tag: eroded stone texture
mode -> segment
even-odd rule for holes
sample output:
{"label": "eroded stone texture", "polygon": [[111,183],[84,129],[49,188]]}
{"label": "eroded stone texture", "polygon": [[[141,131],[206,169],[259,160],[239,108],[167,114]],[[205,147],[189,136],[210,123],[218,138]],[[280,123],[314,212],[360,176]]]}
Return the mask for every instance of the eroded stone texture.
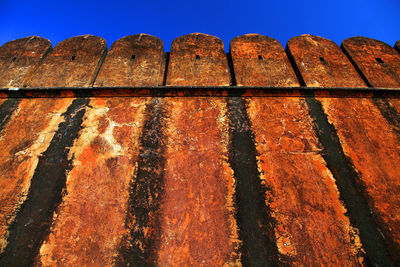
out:
{"label": "eroded stone texture", "polygon": [[8,234],[7,229],[13,220],[20,206],[25,200],[30,186],[30,182],[39,160],[39,156],[47,149],[59,125],[63,120],[62,113],[65,112],[73,100],[69,98],[49,99],[23,99],[5,127],[3,129],[0,135],[0,251],[2,251],[7,243],[7,238]]}
{"label": "eroded stone texture", "polygon": [[73,161],[73,167],[67,176],[66,189],[66,195],[55,216],[51,234],[42,246],[37,261],[44,266],[109,266],[113,261],[122,238],[128,231],[125,224],[125,219],[129,195],[129,187],[134,173],[139,150],[139,138],[143,124],[144,111],[148,98],[100,98],[92,99],[86,111],[79,138],[75,142],[70,151],[70,157]]}
{"label": "eroded stone texture", "polygon": [[35,36],[18,39],[7,43],[0,47],[0,88],[21,87],[26,77],[33,72],[38,65],[44,54],[51,48],[51,44],[49,40]]}
{"label": "eroded stone texture", "polygon": [[279,252],[287,256],[293,265],[313,265],[317,263],[323,265],[357,265],[363,261],[361,243],[356,229],[351,226],[344,207],[339,198],[339,193],[336,187],[334,179],[321,154],[321,149],[313,130],[312,121],[309,115],[304,99],[279,97],[272,98],[253,98],[248,100],[248,111],[255,137],[256,146],[258,153],[257,159],[262,182],[268,189],[265,201],[270,209],[275,222],[274,228]]}
{"label": "eroded stone texture", "polygon": [[[320,153],[321,149],[314,132],[312,122],[304,98],[278,97],[248,98],[248,112],[255,138],[256,149],[258,153],[257,162],[261,175],[262,184],[268,189],[265,201],[275,221],[274,229],[276,244],[279,252],[287,258],[293,265],[311,265],[316,263],[324,265],[334,264],[355,265],[363,261],[361,243],[357,234],[357,230],[352,227],[348,218],[345,214],[346,210],[339,199],[339,193],[336,187],[333,177]],[[279,43],[273,39],[257,35],[247,35],[233,39],[231,46],[231,50],[235,73],[238,84],[248,86],[299,86],[293,70],[286,69],[290,64],[283,49]]]}
{"label": "eroded stone texture", "polygon": [[281,87],[299,86],[296,76],[285,53],[281,44],[275,39],[265,36],[257,34],[246,34],[233,39],[230,44],[230,51],[232,58],[237,86],[283,86]]}
{"label": "eroded stone texture", "polygon": [[[238,230],[236,225],[234,204],[235,182],[233,172],[228,163],[227,147],[229,142],[228,133],[228,123],[226,115],[226,104],[224,99],[196,97],[192,98],[168,98],[166,139],[167,145],[165,150],[164,191],[163,200],[160,207],[160,230],[159,248],[157,252],[157,261],[159,265],[188,265],[203,266],[240,265]],[[190,34],[175,39],[172,45],[167,75],[167,85],[192,85],[207,86],[230,85],[230,77],[227,60],[221,40],[212,36],[201,34]]]}
{"label": "eroded stone texture", "polygon": [[[389,101],[391,106],[394,107],[398,114],[400,114],[400,98],[388,98]],[[396,129],[397,127],[397,130],[400,134],[400,127],[399,129],[398,125],[391,125]],[[397,117],[397,120],[400,124],[400,118],[396,113]]]}
{"label": "eroded stone texture", "polygon": [[320,37],[306,34],[292,38],[288,41],[287,46],[288,52],[292,55],[306,85],[310,87],[367,87],[347,57],[343,53],[338,45],[327,39]]}
{"label": "eroded stone texture", "polygon": [[344,40],[341,45],[361,71],[370,84],[374,87],[400,88],[400,55],[394,48],[383,42],[374,39],[363,37],[353,37]]}
{"label": "eroded stone texture", "polygon": [[157,86],[159,78],[162,73],[161,70],[163,55],[163,43],[159,38],[145,34],[137,34],[122,38],[113,43],[108,53],[96,79],[94,86]]}
{"label": "eroded stone texture", "polygon": [[234,196],[236,183],[234,179],[233,172],[228,163],[227,147],[229,142],[228,135],[228,120],[226,116],[226,104],[223,98],[168,98],[168,114],[166,134],[167,140],[165,155],[166,160],[164,175],[165,191],[161,205],[160,246],[157,252],[158,256],[158,266],[207,266],[240,265],[240,260],[238,231],[235,219]]}
{"label": "eroded stone texture", "polygon": [[378,223],[382,230],[390,247],[390,252],[395,260],[399,261],[400,237],[400,201],[398,197],[400,190],[400,182],[399,178],[400,168],[399,140],[377,108],[370,99],[365,99],[349,98],[336,101],[326,98],[321,98],[320,100],[330,121],[336,128],[345,153],[352,161],[360,176],[361,182],[370,198],[369,201],[371,208],[378,218]]}
{"label": "eroded stone texture", "polygon": [[96,75],[100,66],[101,61],[107,50],[106,41],[102,38],[90,35],[84,35],[67,39],[57,44],[54,48],[44,59],[42,63],[32,75],[30,79],[25,82],[25,87],[87,87],[92,86]]}
{"label": "eroded stone texture", "polygon": [[230,85],[230,75],[226,56],[222,40],[214,36],[198,33],[193,33],[176,38],[172,43],[167,75],[166,85],[187,86],[217,86]]}
{"label": "eroded stone texture", "polygon": [[[398,261],[399,249],[399,224],[400,215],[398,195],[400,182],[398,178],[399,146],[399,141],[392,129],[371,98],[343,98],[317,97],[329,121],[335,128],[344,152],[357,172],[357,181],[377,219],[378,226],[385,236],[385,240],[389,247],[389,252],[395,261]],[[310,37],[299,37],[299,39],[307,40],[301,48],[303,51],[298,50],[300,46],[294,46],[293,41],[289,42],[288,46],[307,85],[313,84],[316,78],[316,83],[334,87],[346,86],[359,87],[364,86],[364,82],[360,81],[359,75],[347,68],[348,74],[344,76],[337,76],[343,70],[336,70],[340,65],[335,66],[334,70],[328,72],[323,68],[318,68],[311,71],[316,76],[310,77],[310,68],[303,67],[302,62],[309,61],[313,54],[317,55],[311,62],[318,61],[318,51],[325,51],[319,56],[333,60],[341,60],[342,56],[336,45],[332,45],[325,39],[310,39]],[[309,55],[304,51],[308,51]]]}

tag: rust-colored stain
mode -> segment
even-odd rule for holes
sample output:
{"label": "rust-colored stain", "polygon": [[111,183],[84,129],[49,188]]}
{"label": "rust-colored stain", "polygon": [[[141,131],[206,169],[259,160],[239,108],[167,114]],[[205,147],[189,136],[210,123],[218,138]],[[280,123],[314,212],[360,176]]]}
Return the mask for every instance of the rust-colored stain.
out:
{"label": "rust-colored stain", "polygon": [[[159,265],[186,265],[205,266],[236,265],[240,263],[238,229],[236,224],[234,203],[235,181],[232,170],[228,163],[228,154],[229,133],[226,103],[224,99],[182,98],[167,98],[168,105],[166,114],[167,118],[164,180],[165,186],[165,191],[162,203],[160,207],[161,215],[160,246],[157,253],[157,261]],[[226,56],[220,39],[205,34],[191,34],[175,39],[172,45],[167,75],[167,85],[229,85],[230,78]]]}
{"label": "rust-colored stain", "polygon": [[391,247],[391,254],[396,261],[399,261],[400,237],[400,208],[399,189],[400,182],[399,178],[400,168],[399,140],[378,109],[369,99],[361,99],[353,98],[351,99],[340,99],[340,101],[333,101],[330,99],[320,99],[331,123],[335,125],[345,153],[352,161],[360,176],[361,181],[359,181],[368,194],[371,208],[378,218],[378,222],[386,237],[388,243]]}
{"label": "rust-colored stain", "polygon": [[[335,127],[345,155],[350,159],[360,179],[358,182],[365,192],[369,203],[377,218],[377,222],[386,236],[386,241],[392,248],[390,253],[394,259],[398,261],[399,237],[399,212],[400,203],[398,199],[399,189],[398,169],[399,155],[398,151],[399,140],[395,135],[392,128],[371,99],[347,98],[336,98],[320,97],[318,98],[329,121]],[[334,61],[342,58],[343,54],[333,42],[321,38],[318,43],[308,37],[303,38],[308,42],[303,42],[304,46],[302,51],[298,51],[298,46],[292,46],[294,41],[289,41],[288,46],[293,56],[307,86],[314,83],[316,78],[320,77],[317,83],[326,86],[347,86],[360,87],[365,86],[359,75],[354,70],[350,72],[350,67],[346,68],[348,75],[344,77],[334,75],[343,71],[332,70],[327,73],[325,69],[318,68],[318,63],[315,63],[315,69],[306,68],[302,63],[306,60],[302,57],[308,57],[303,51],[318,55],[312,60],[318,62],[318,56]],[[310,77],[308,73],[321,72],[320,74]],[[339,69],[342,66],[334,66]],[[331,80],[331,76],[337,78]],[[324,47],[321,51],[320,45]]]}
{"label": "rust-colored stain", "polygon": [[364,87],[366,86],[349,60],[343,53],[338,45],[327,39],[317,36],[307,34],[292,38],[288,41],[287,46],[289,52],[293,57],[297,67],[300,71],[305,84],[310,87]]}
{"label": "rust-colored stain", "polygon": [[25,199],[30,186],[30,182],[38,162],[40,156],[48,147],[60,122],[62,122],[62,114],[72,102],[72,99],[66,98],[54,99],[22,99],[9,121],[0,133],[0,156],[1,160],[0,165],[0,251],[2,251],[7,243],[8,227],[13,220],[17,211]]}
{"label": "rust-colored stain", "polygon": [[343,40],[342,46],[356,64],[368,81],[373,87],[400,88],[400,55],[394,48],[383,42],[373,39],[362,37],[353,37]]}
{"label": "rust-colored stain", "polygon": [[198,86],[217,86],[230,85],[230,76],[226,54],[225,54],[222,40],[213,36],[199,33],[193,33],[176,38],[173,42],[171,47],[170,58],[167,73],[166,85],[178,85],[183,86],[187,85]]}
{"label": "rust-colored stain", "polygon": [[169,99],[166,135],[167,139],[165,174],[165,193],[161,207],[161,229],[160,246],[158,250],[158,265],[175,266],[207,266],[238,265],[240,261],[238,231],[235,219],[234,197],[235,183],[232,170],[227,162],[228,136],[228,123],[226,115],[226,104],[224,99],[191,98],[181,99]]}
{"label": "rust-colored stain", "polygon": [[38,65],[43,55],[51,48],[51,44],[49,40],[36,36],[32,36],[11,41],[0,47],[0,88],[21,87],[26,77],[33,72]]}
{"label": "rust-colored stain", "polygon": [[163,44],[160,39],[150,35],[142,34],[138,34],[122,38],[113,43],[108,53],[96,79],[94,86],[157,86],[159,81],[163,57]]}
{"label": "rust-colored stain", "polygon": [[55,215],[51,233],[42,246],[37,261],[41,266],[108,266],[112,264],[116,253],[117,247],[123,235],[129,230],[125,228],[125,218],[129,195],[129,186],[134,174],[138,153],[139,141],[145,108],[148,98],[111,98],[107,99],[93,99],[89,104],[82,124],[83,128],[70,151],[70,157],[73,161],[73,168],[67,176],[66,189],[66,194]]}
{"label": "rust-colored stain", "polygon": [[311,119],[308,114],[307,107],[304,100],[293,98],[254,98],[248,100],[248,110],[255,138],[258,154],[257,158],[263,184],[269,189],[266,198],[266,204],[270,207],[273,217],[276,221],[275,234],[278,248],[281,253],[289,257],[294,265],[312,265],[316,263],[323,265],[355,265],[363,262],[361,242],[356,229],[351,226],[349,220],[345,215],[346,211],[339,199],[339,193],[332,175],[321,155],[321,149],[313,130]]}
{"label": "rust-colored stain", "polygon": [[45,57],[42,63],[32,75],[31,79],[26,82],[24,86],[29,87],[88,87],[93,84],[95,75],[98,70],[100,61],[107,51],[106,41],[102,38],[90,35],[82,35],[84,36],[73,37],[63,41],[55,46],[53,50]]}
{"label": "rust-colored stain", "polygon": [[299,86],[296,76],[284,51],[282,45],[275,39],[265,36],[257,34],[248,34],[234,38],[231,42],[230,47],[230,51],[232,58],[236,81],[237,85],[242,86],[294,86],[292,87]]}
{"label": "rust-colored stain", "polygon": [[[355,265],[363,262],[362,246],[356,229],[351,226],[344,207],[339,198],[339,193],[332,175],[321,155],[322,150],[313,129],[313,124],[304,98],[294,97],[255,97],[247,98],[248,112],[254,135],[257,152],[257,163],[261,174],[260,178],[267,190],[265,197],[266,205],[270,208],[272,216],[275,220],[274,230],[276,242],[279,252],[287,257],[293,265],[313,265],[316,261],[323,265]],[[256,35],[247,35],[233,39],[231,43],[231,52],[237,81],[239,85],[268,86],[299,86],[293,70],[288,68],[290,64],[280,43],[273,39]]]}

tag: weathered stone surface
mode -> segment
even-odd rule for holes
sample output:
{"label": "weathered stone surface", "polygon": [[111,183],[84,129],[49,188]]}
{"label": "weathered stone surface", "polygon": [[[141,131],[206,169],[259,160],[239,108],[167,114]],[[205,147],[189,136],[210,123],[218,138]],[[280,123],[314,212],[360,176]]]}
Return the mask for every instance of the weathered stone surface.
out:
{"label": "weathered stone surface", "polygon": [[[273,226],[278,251],[288,259],[294,265],[331,264],[355,265],[363,261],[361,250],[361,245],[357,232],[350,224],[349,220],[345,214],[345,209],[339,199],[339,193],[335,185],[334,180],[321,155],[321,147],[313,131],[312,121],[303,97],[257,97],[248,99],[248,112],[255,138],[257,153],[257,163],[261,173],[260,179],[268,190],[265,196],[265,203],[270,208],[272,216],[275,221]],[[238,85],[253,86],[300,86],[280,43],[271,38],[258,35],[245,35],[233,39],[231,43],[231,51],[236,78]]]}
{"label": "weathered stone surface", "polygon": [[275,39],[265,36],[257,34],[246,34],[233,39],[230,44],[230,51],[232,58],[234,71],[237,85],[240,86],[280,86],[282,87],[299,86],[297,79],[284,50],[281,44]]}
{"label": "weathered stone surface", "polygon": [[230,76],[227,59],[224,49],[223,42],[219,38],[209,35],[198,33],[193,33],[176,38],[172,43],[167,75],[166,85],[187,86],[226,86],[230,85]]}
{"label": "weathered stone surface", "polygon": [[59,124],[62,120],[61,114],[66,110],[73,100],[69,98],[49,98],[47,99],[22,99],[7,125],[3,129],[0,136],[0,242],[0,251],[2,251],[7,243],[8,232],[7,229],[14,219],[17,211],[26,198],[31,182],[34,173],[41,155],[45,151],[49,145]]}
{"label": "weathered stone surface", "polygon": [[102,38],[90,35],[84,35],[67,39],[57,44],[54,48],[44,59],[42,63],[25,84],[26,87],[91,87],[100,66],[101,61],[107,50],[106,42]]}
{"label": "weathered stone surface", "polygon": [[[239,265],[241,256],[239,250],[240,244],[236,222],[234,205],[235,183],[232,170],[228,162],[228,145],[229,141],[227,112],[225,99],[217,99],[194,98],[167,98],[167,119],[164,180],[164,195],[161,207],[159,250],[156,252],[158,265],[187,265],[204,266]],[[200,86],[225,85],[230,85],[230,75],[222,41],[215,37],[203,34],[190,34],[175,39],[172,45],[167,75],[167,85],[196,85]]]}
{"label": "weathered stone surface", "polygon": [[[134,93],[128,89],[93,90],[91,99],[75,97],[72,91],[52,91],[52,95],[41,95],[44,91],[27,92],[26,96],[39,98],[18,100],[0,132],[0,251],[8,251],[7,258],[0,254],[0,265],[6,263],[19,250],[25,250],[25,262],[46,266],[96,265],[139,266],[150,265],[239,266],[253,263],[305,265],[361,265],[370,263],[361,228],[355,223],[342,187],[338,186],[337,166],[326,159],[333,149],[321,142],[320,121],[327,120],[327,134],[338,136],[337,149],[342,151],[344,160],[355,171],[340,178],[354,181],[365,200],[367,213],[376,221],[395,263],[399,262],[400,249],[399,155],[400,132],[385,115],[372,93],[354,91],[332,92],[324,91],[324,95],[302,96],[300,91],[282,91],[281,95],[258,88],[242,89],[243,98],[230,96],[238,88],[217,91],[210,86],[230,85],[228,64],[221,40],[201,33],[178,37],[174,42],[167,74],[167,85],[206,86],[193,94],[193,89],[165,91],[161,98],[147,98],[155,92],[151,88],[137,89]],[[59,44],[46,58],[33,77],[37,86],[102,86],[155,86],[163,83],[166,58],[160,40],[149,35],[133,35],[121,39],[114,43],[95,82],[96,72],[105,49],[105,43],[101,38],[89,36],[71,38]],[[231,43],[231,52],[237,84],[241,86],[299,86],[281,45],[275,40],[261,35],[250,34],[235,38]],[[323,38],[308,35],[292,38],[287,47],[307,86],[340,87],[365,87],[363,80],[337,45]],[[20,213],[30,198],[31,188],[36,199],[47,193],[47,206],[52,205],[47,220],[21,221],[39,212],[40,204],[25,213]],[[393,57],[385,59],[387,47],[368,41],[366,47],[372,46],[371,51],[389,67],[394,69]],[[394,93],[388,101],[392,118],[397,119],[394,110],[400,110],[399,100]],[[63,183],[59,191],[49,189],[44,180]],[[21,233],[28,237],[14,243],[14,249],[8,249],[15,239],[7,237]],[[317,119],[311,107],[310,98],[320,108],[322,116]],[[38,241],[40,247],[32,249],[31,236]],[[15,221],[20,221],[18,231],[9,230]],[[41,177],[41,187],[32,182]],[[0,99],[0,104],[9,103],[10,99]],[[66,135],[69,142],[59,142]],[[386,75],[390,71],[377,69]]]}
{"label": "weathered stone surface", "polygon": [[38,65],[44,54],[51,48],[51,44],[49,40],[35,36],[18,39],[7,43],[0,47],[0,88],[22,87],[24,81],[35,69]]}
{"label": "weathered stone surface", "polygon": [[[333,126],[343,151],[348,160],[348,164],[354,168],[354,178],[344,177],[348,179],[354,179],[369,205],[375,215],[377,225],[385,237],[385,241],[389,247],[389,252],[395,261],[398,261],[400,238],[399,224],[400,204],[398,198],[400,181],[398,177],[400,156],[398,152],[399,140],[395,134],[392,127],[382,115],[379,109],[371,98],[363,98],[351,97],[335,98],[321,96],[316,98],[320,103],[329,123]],[[344,59],[337,45],[325,39],[306,35],[295,38],[288,42],[288,47],[294,59],[307,86],[316,84],[333,87],[341,86],[364,87],[364,83],[352,67],[343,65],[348,60]],[[325,62],[336,61],[343,64],[335,64],[326,68],[324,63],[316,64],[319,56],[324,57]],[[307,63],[314,62],[315,68]],[[294,45],[299,42],[302,45]],[[359,235],[363,238],[363,232]],[[332,152],[328,150],[328,154]]]}
{"label": "weathered stone surface", "polygon": [[159,78],[163,73],[161,70],[163,53],[163,43],[159,38],[145,34],[137,34],[121,38],[113,43],[108,53],[96,79],[94,86],[157,86]]}
{"label": "weathered stone surface", "polygon": [[87,265],[96,266],[110,266],[113,262],[121,240],[130,231],[125,223],[126,214],[128,209],[129,189],[131,185],[139,152],[139,137],[141,133],[144,119],[144,111],[149,98],[95,98],[89,104],[82,124],[83,128],[70,151],[73,167],[67,176],[66,187],[67,194],[60,205],[55,216],[51,233],[40,249],[40,254],[36,260],[38,264],[45,266],[83,266]]}
{"label": "weathered stone surface", "polygon": [[236,181],[227,160],[229,138],[228,129],[228,120],[226,116],[226,104],[223,98],[167,98],[168,106],[167,110],[166,149],[165,153],[164,188],[165,192],[161,206],[160,231],[159,247],[157,253],[158,265],[221,266],[225,264],[230,265],[239,265],[241,256],[239,250],[240,244],[235,216],[234,198]]}
{"label": "weathered stone surface", "polygon": [[391,125],[382,117],[381,113],[371,99],[345,98],[338,99],[324,98],[319,98],[322,104],[330,122],[334,125],[336,129],[345,154],[350,158],[360,178],[360,186],[365,192],[368,197],[370,206],[373,212],[378,219],[377,223],[385,237],[387,243],[390,249],[389,252],[397,263],[399,259],[400,245],[400,200],[398,197],[400,193],[400,178],[399,180],[400,166],[399,139],[393,131]]}
{"label": "weathered stone surface", "polygon": [[353,37],[344,40],[341,45],[361,71],[370,84],[374,87],[400,88],[400,55],[394,48],[383,42],[374,39],[363,37]]}
{"label": "weathered stone surface", "polygon": [[254,133],[257,152],[257,163],[261,172],[260,178],[267,189],[265,200],[266,205],[270,208],[274,223],[275,236],[279,252],[287,257],[291,264],[301,266],[316,265],[357,265],[363,262],[362,245],[356,229],[351,226],[349,219],[346,215],[346,210],[339,198],[339,194],[335,181],[322,156],[322,149],[314,132],[312,122],[304,99],[285,97],[256,97],[248,99],[248,111]]}
{"label": "weathered stone surface", "polygon": [[[400,116],[398,114],[400,114],[400,98],[391,97],[393,98],[388,98],[388,101],[393,108],[397,111],[396,118],[397,123],[400,123]],[[400,134],[400,129],[399,125],[394,125],[395,130]]]}
{"label": "weathered stone surface", "polygon": [[295,37],[289,40],[287,44],[287,50],[293,57],[297,67],[300,71],[305,84],[310,87],[367,87],[347,57],[343,53],[338,45],[327,39],[309,34]]}

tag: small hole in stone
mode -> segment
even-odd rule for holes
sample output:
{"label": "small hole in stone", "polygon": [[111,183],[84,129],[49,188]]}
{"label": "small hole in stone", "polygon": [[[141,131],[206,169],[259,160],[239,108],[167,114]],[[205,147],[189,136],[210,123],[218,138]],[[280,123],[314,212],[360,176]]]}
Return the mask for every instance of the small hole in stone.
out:
{"label": "small hole in stone", "polygon": [[76,57],[74,54],[71,58],[71,61],[74,61]]}
{"label": "small hole in stone", "polygon": [[198,55],[196,55],[196,59],[200,59],[200,56]]}
{"label": "small hole in stone", "polygon": [[262,55],[258,55],[258,59],[261,60],[263,60],[263,56]]}
{"label": "small hole in stone", "polygon": [[322,62],[326,62],[324,58],[322,57],[320,57],[320,61]]}
{"label": "small hole in stone", "polygon": [[380,58],[375,58],[378,63],[384,63],[384,61]]}
{"label": "small hole in stone", "polygon": [[136,56],[135,55],[131,55],[131,60],[134,60]]}
{"label": "small hole in stone", "polygon": [[16,61],[17,57],[13,57],[12,60],[13,62]]}

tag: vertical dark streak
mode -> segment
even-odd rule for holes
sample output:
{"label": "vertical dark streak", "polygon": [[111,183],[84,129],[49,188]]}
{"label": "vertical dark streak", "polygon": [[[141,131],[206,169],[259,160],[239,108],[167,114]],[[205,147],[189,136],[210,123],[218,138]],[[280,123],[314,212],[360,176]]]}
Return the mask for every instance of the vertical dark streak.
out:
{"label": "vertical dark streak", "polygon": [[[393,131],[397,138],[398,142],[400,142],[400,115],[398,111],[393,107],[387,98],[381,97],[379,93],[375,92],[374,95],[373,101],[379,110],[382,115],[390,125]],[[384,235],[389,248],[389,252],[394,259],[398,259],[399,249],[399,245],[395,241],[391,232],[385,225],[383,222],[377,222],[382,224],[382,231]],[[397,266],[400,262],[396,262]]]}
{"label": "vertical dark streak", "polygon": [[[392,125],[394,131],[399,138],[400,138],[400,116],[396,109],[390,104],[389,100],[381,96],[383,94],[378,91],[377,90],[374,94],[373,102],[378,108],[383,117],[388,121],[388,123]],[[342,45],[341,47],[344,53],[348,58],[361,77],[368,87],[373,87],[366,77],[347,51]]]}
{"label": "vertical dark streak", "polygon": [[333,125],[329,123],[327,116],[324,111],[321,103],[311,93],[306,96],[306,102],[309,108],[309,112],[314,122],[314,128],[320,142],[324,150],[322,154],[327,166],[334,176],[336,184],[340,193],[340,198],[346,209],[352,225],[359,229],[359,233],[363,246],[366,251],[366,261],[368,265],[383,266],[393,266],[385,245],[385,240],[377,226],[373,215],[368,203],[365,191],[361,185],[360,177],[356,171],[351,160],[345,155],[336,130]]}
{"label": "vertical dark streak", "polygon": [[242,252],[242,262],[244,266],[272,266],[286,261],[283,255],[279,254],[276,244],[274,229],[275,222],[265,202],[267,188],[261,184],[260,175],[257,165],[255,142],[247,112],[246,104],[245,100],[239,97],[231,97],[227,99],[228,113],[230,121],[231,141],[231,145],[229,153],[229,161],[234,173],[237,183],[235,198],[237,206],[237,217],[239,229],[239,237],[243,241]]}
{"label": "vertical dark streak", "polygon": [[169,64],[170,54],[171,53],[167,52],[165,54],[165,59],[164,74],[163,81],[162,85],[165,86],[167,81],[168,70]]}
{"label": "vertical dark streak", "polygon": [[393,130],[397,136],[400,142],[400,115],[398,111],[390,104],[389,100],[385,98],[377,97],[376,93],[373,99],[374,103],[378,108],[380,112],[382,115],[392,127]]}
{"label": "vertical dark streak", "polygon": [[107,47],[105,47],[102,53],[100,60],[99,60],[95,70],[94,71],[91,78],[90,78],[88,87],[93,87],[98,75],[101,68],[104,62],[108,52]]}
{"label": "vertical dark streak", "polygon": [[400,53],[400,44],[398,45],[396,45],[396,43],[394,47],[396,51]]}
{"label": "vertical dark streak", "polygon": [[[388,99],[382,96],[383,92],[378,90],[374,92],[374,96],[372,100],[375,105],[379,110],[382,115],[391,126],[391,127],[400,142],[400,116],[396,109],[391,105]],[[392,237],[390,229],[388,229],[377,217],[376,221],[382,227],[378,230],[384,235],[384,238],[389,249],[388,252],[393,258],[397,258],[394,254],[398,254],[398,247]],[[367,78],[353,59],[350,54],[342,44],[341,48],[363,80],[368,87],[374,87],[370,81]],[[385,70],[390,73],[391,76],[397,77],[397,73],[390,68]]]}
{"label": "vertical dark streak", "polygon": [[164,167],[165,163],[164,152],[164,138],[163,129],[165,114],[164,99],[154,97],[146,109],[147,117],[145,121],[141,138],[140,154],[139,154],[137,171],[130,186],[130,193],[126,218],[125,225],[129,230],[129,235],[124,237],[119,247],[118,255],[115,259],[116,266],[151,266],[155,265],[156,255],[160,235],[158,227],[159,223],[159,208],[164,188]]}
{"label": "vertical dark streak", "polygon": [[5,125],[9,120],[11,116],[18,106],[20,99],[16,98],[10,98],[8,99],[0,105],[0,132],[1,132]]}
{"label": "vertical dark streak", "polygon": [[231,78],[231,84],[229,85],[233,86],[236,86],[237,84],[236,78],[235,75],[233,61],[231,53],[226,53],[228,64],[229,69]]}
{"label": "vertical dark streak", "polygon": [[342,44],[340,48],[347,57],[360,76],[363,80],[365,84],[369,87],[373,87],[366,77],[362,72],[361,70],[355,62],[348,52],[344,47]]}
{"label": "vertical dark streak", "polygon": [[47,56],[53,49],[52,45],[50,44],[48,48],[42,56],[38,62],[32,69],[32,70],[27,73],[22,82],[21,87],[26,87],[26,85],[36,71],[42,64]]}
{"label": "vertical dark streak", "polygon": [[306,84],[295,61],[293,56],[288,46],[286,46],[285,51],[287,55],[293,69],[299,82],[300,86],[306,86]]}
{"label": "vertical dark streak", "polygon": [[78,136],[85,111],[84,107],[88,104],[89,99],[81,98],[83,99],[75,99],[63,115],[65,121],[60,124],[47,150],[39,157],[39,161],[34,173],[26,200],[22,205],[9,229],[8,243],[0,257],[0,266],[32,266],[35,259],[43,242],[47,237],[50,231],[50,227],[55,210],[61,202],[66,184],[66,177],[67,173],[72,167],[72,160],[68,159],[69,150],[75,140]]}

